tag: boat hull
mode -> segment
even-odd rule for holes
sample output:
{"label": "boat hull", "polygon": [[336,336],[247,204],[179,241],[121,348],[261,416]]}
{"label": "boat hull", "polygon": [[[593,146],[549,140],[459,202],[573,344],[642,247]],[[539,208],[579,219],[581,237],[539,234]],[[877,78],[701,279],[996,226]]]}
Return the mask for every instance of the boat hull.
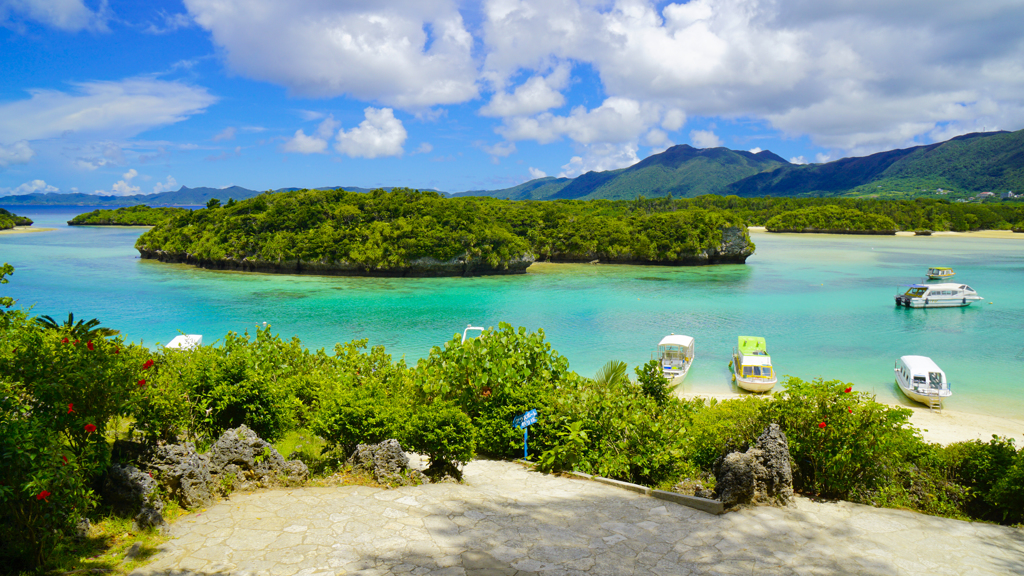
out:
{"label": "boat hull", "polygon": [[732,364],[733,378],[737,386],[742,389],[750,392],[763,393],[771,390],[777,382],[777,377],[773,375],[771,379],[757,378],[746,378],[737,372],[740,364],[738,355],[734,354]]}
{"label": "boat hull", "polygon": [[902,376],[898,368],[895,371],[895,382],[905,396],[912,400],[925,405],[932,409],[937,408],[942,409],[943,399],[951,397],[952,391],[947,388],[939,389],[933,389],[926,392],[922,392],[916,389],[907,381]]}
{"label": "boat hull", "polygon": [[677,385],[681,383],[685,379],[692,364],[692,359],[690,362],[686,362],[683,366],[676,368],[665,368],[663,364],[663,376],[670,381],[670,384]]}
{"label": "boat hull", "polygon": [[914,298],[903,295],[897,295],[895,301],[897,306],[904,306],[910,308],[935,308],[958,307],[965,307],[982,299],[977,297],[943,298]]}

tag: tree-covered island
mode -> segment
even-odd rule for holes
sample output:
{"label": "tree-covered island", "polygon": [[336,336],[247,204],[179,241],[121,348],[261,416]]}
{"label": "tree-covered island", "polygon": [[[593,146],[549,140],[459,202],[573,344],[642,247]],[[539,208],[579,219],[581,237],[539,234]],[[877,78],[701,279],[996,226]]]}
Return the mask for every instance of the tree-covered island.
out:
{"label": "tree-covered island", "polygon": [[85,225],[141,226],[154,226],[166,221],[175,216],[188,211],[184,208],[176,208],[162,207],[152,208],[143,204],[136,206],[124,207],[113,210],[105,209],[99,209],[76,216],[67,222],[68,226]]}
{"label": "tree-covered island", "polygon": [[34,222],[29,218],[16,215],[0,207],[0,230],[6,230],[14,228],[16,226],[31,226]]}
{"label": "tree-covered island", "polygon": [[689,265],[743,262],[754,250],[741,217],[722,209],[693,206],[662,212],[635,209],[630,202],[596,201],[509,201],[483,197],[445,198],[436,193],[397,189],[387,192],[379,189],[365,194],[334,190],[304,190],[265,194],[229,205],[183,212],[143,234],[135,244],[142,257],[209,268],[264,272],[396,276],[451,276],[523,273],[533,261]]}

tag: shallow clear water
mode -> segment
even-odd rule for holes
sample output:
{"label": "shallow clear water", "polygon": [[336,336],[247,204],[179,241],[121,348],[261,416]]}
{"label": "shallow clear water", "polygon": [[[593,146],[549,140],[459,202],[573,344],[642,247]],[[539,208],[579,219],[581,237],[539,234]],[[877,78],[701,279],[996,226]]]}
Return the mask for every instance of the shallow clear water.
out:
{"label": "shallow clear water", "polygon": [[[754,234],[757,252],[743,265],[685,268],[591,265],[534,265],[526,275],[482,278],[392,279],[269,275],[211,271],[138,259],[133,244],[144,228],[64,227],[65,220],[93,208],[7,208],[36,220],[35,227],[58,226],[53,232],[0,235],[0,258],[18,269],[1,290],[38,314],[101,319],[103,325],[121,329],[128,339],[152,346],[182,332],[203,334],[206,344],[222,338],[230,330],[241,332],[268,321],[279,334],[299,337],[307,347],[320,348],[363,337],[412,363],[470,323],[489,327],[502,322],[545,330],[549,341],[583,375],[593,375],[608,359],[624,360],[632,367],[648,360],[657,341],[671,332],[695,336],[697,359],[682,388],[688,392],[721,393],[734,391],[727,366],[738,335],[765,336],[777,372],[807,379],[819,376],[853,382],[858,389],[873,391],[883,401],[904,400],[893,383],[893,364],[901,354],[929,355],[946,371],[955,391],[947,409],[1024,418],[1024,393],[1019,376],[1024,370],[1024,301],[1020,289],[1024,275],[1024,238],[1011,240],[939,237],[876,237]],[[916,310],[894,307],[892,297],[898,284],[921,281],[927,267],[950,266],[986,299],[967,308]]]}

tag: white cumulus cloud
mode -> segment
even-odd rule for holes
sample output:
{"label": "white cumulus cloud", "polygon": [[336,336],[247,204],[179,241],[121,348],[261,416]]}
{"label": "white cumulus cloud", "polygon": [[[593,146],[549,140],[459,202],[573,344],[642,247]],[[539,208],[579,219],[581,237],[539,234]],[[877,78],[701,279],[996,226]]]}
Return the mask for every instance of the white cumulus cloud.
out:
{"label": "white cumulus cloud", "polygon": [[723,143],[719,137],[711,130],[692,130],[690,133],[690,137],[691,141],[696,148],[712,148],[721,147]]}
{"label": "white cumulus cloud", "polygon": [[418,108],[464,102],[477,96],[477,70],[472,55],[474,41],[454,0],[329,1],[323,0],[185,0],[185,5],[197,25],[210,32],[214,43],[222,48],[228,67],[241,75],[287,87],[294,94],[311,97],[334,97],[343,95],[405,108]]}
{"label": "white cumulus cloud", "polygon": [[628,167],[638,162],[637,147],[634,143],[619,144],[601,143],[582,146],[584,154],[572,157],[568,163],[562,166],[562,171],[558,177],[575,177],[590,171],[604,171]]}
{"label": "white cumulus cloud", "polygon": [[161,183],[159,182],[155,185],[153,189],[153,193],[158,193],[168,191],[173,191],[177,189],[179,185],[174,176],[168,175],[165,182]]}
{"label": "white cumulus cloud", "polygon": [[547,173],[542,170],[532,167],[528,168],[531,179],[537,179],[547,177]]}
{"label": "white cumulus cloud", "polygon": [[32,149],[27,141],[21,140],[9,146],[0,145],[0,168],[15,164],[27,164],[35,155],[35,151]]}
{"label": "white cumulus cloud", "polygon": [[566,137],[578,143],[587,144],[603,142],[618,143],[633,141],[662,119],[663,106],[651,103],[645,103],[630,99],[613,97],[605,100],[599,107],[589,110],[582,106],[577,106],[566,116],[555,115],[547,112],[531,117],[508,117],[496,131],[510,141],[525,140],[535,140],[541,143],[548,143]]}
{"label": "white cumulus cloud", "polygon": [[534,76],[516,88],[512,94],[502,91],[496,92],[489,103],[480,109],[480,113],[485,116],[500,117],[528,115],[559,107],[565,104],[565,97],[559,92],[568,85],[570,69],[568,65],[562,64],[546,77]]}
{"label": "white cumulus cloud", "polygon": [[[110,193],[113,195],[122,196],[138,194],[140,190],[140,186],[132,186],[131,181],[138,176],[138,172],[134,169],[130,169],[122,175],[123,179],[117,182],[113,185]],[[96,194],[104,194],[107,192],[98,190],[97,189]]]}
{"label": "white cumulus cloud", "polygon": [[89,9],[82,0],[4,0],[0,5],[0,24],[10,21],[18,16],[41,23],[45,25],[65,31],[72,32],[83,30],[106,31],[107,9],[107,1],[101,2],[98,10],[94,11]]}
{"label": "white cumulus cloud", "polygon": [[36,179],[29,182],[24,183],[14,188],[0,188],[0,196],[13,195],[23,195],[35,193],[42,193],[59,192],[58,188],[48,184],[43,180]]}
{"label": "white cumulus cloud", "polygon": [[148,78],[132,78],[120,81],[95,81],[74,84],[76,91],[71,93],[52,90],[30,90],[30,98],[0,104],[0,133],[11,140],[33,140],[57,137],[70,133],[99,137],[131,137],[149,129],[179,122],[204,111],[218,100],[205,89],[174,81],[165,81]]}
{"label": "white cumulus cloud", "polygon": [[373,158],[391,156],[400,156],[404,153],[403,146],[407,137],[407,133],[401,121],[395,117],[392,108],[376,109],[368,106],[364,111],[365,119],[360,125],[349,130],[339,130],[336,139],[335,148],[338,152],[351,157]]}
{"label": "white cumulus cloud", "polygon": [[332,115],[324,119],[318,126],[315,132],[311,135],[307,136],[302,129],[296,131],[295,135],[282,146],[282,151],[286,152],[307,154],[320,153],[327,153],[328,141],[331,137],[336,129],[340,126],[340,122],[336,121]]}

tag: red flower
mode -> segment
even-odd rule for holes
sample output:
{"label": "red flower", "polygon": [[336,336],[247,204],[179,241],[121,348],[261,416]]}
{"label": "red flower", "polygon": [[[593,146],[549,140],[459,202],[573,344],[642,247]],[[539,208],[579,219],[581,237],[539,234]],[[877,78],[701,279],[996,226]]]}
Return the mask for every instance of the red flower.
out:
{"label": "red flower", "polygon": [[66,344],[69,343],[69,339],[65,337],[61,341],[62,344]]}
{"label": "red flower", "polygon": [[77,339],[74,341],[74,345],[76,345],[76,347],[79,343],[81,341]]}
{"label": "red flower", "polygon": [[120,349],[116,348],[115,347],[114,354],[119,354],[119,350]]}
{"label": "red flower", "polygon": [[89,351],[94,351],[94,345],[92,341],[90,341],[87,343],[87,347]]}
{"label": "red flower", "polygon": [[852,409],[848,409],[848,412],[852,414],[853,412],[853,410]]}
{"label": "red flower", "polygon": [[850,393],[852,390],[852,386],[851,387],[847,387],[845,390],[845,393]]}
{"label": "red flower", "polygon": [[87,433],[94,433],[97,429],[95,425],[90,423],[91,424],[86,424],[84,428]]}
{"label": "red flower", "polygon": [[51,494],[51,492],[44,490],[41,491],[41,492],[36,495],[36,499],[39,500],[46,500]]}
{"label": "red flower", "polygon": [[69,403],[68,406],[68,412],[66,413],[71,414],[73,411],[73,403]]}
{"label": "red flower", "polygon": [[820,422],[818,426],[820,429],[824,429],[826,427],[826,423],[824,422]]}
{"label": "red flower", "polygon": [[148,359],[144,364],[142,368],[143,370],[147,370],[148,369],[154,365],[154,361],[152,359]]}
{"label": "red flower", "polygon": [[138,381],[138,386],[143,387],[146,385],[146,380],[144,379]]}
{"label": "red flower", "polygon": [[66,465],[68,464],[68,460],[66,456],[64,455],[61,456],[61,457],[64,463],[64,465]]}

